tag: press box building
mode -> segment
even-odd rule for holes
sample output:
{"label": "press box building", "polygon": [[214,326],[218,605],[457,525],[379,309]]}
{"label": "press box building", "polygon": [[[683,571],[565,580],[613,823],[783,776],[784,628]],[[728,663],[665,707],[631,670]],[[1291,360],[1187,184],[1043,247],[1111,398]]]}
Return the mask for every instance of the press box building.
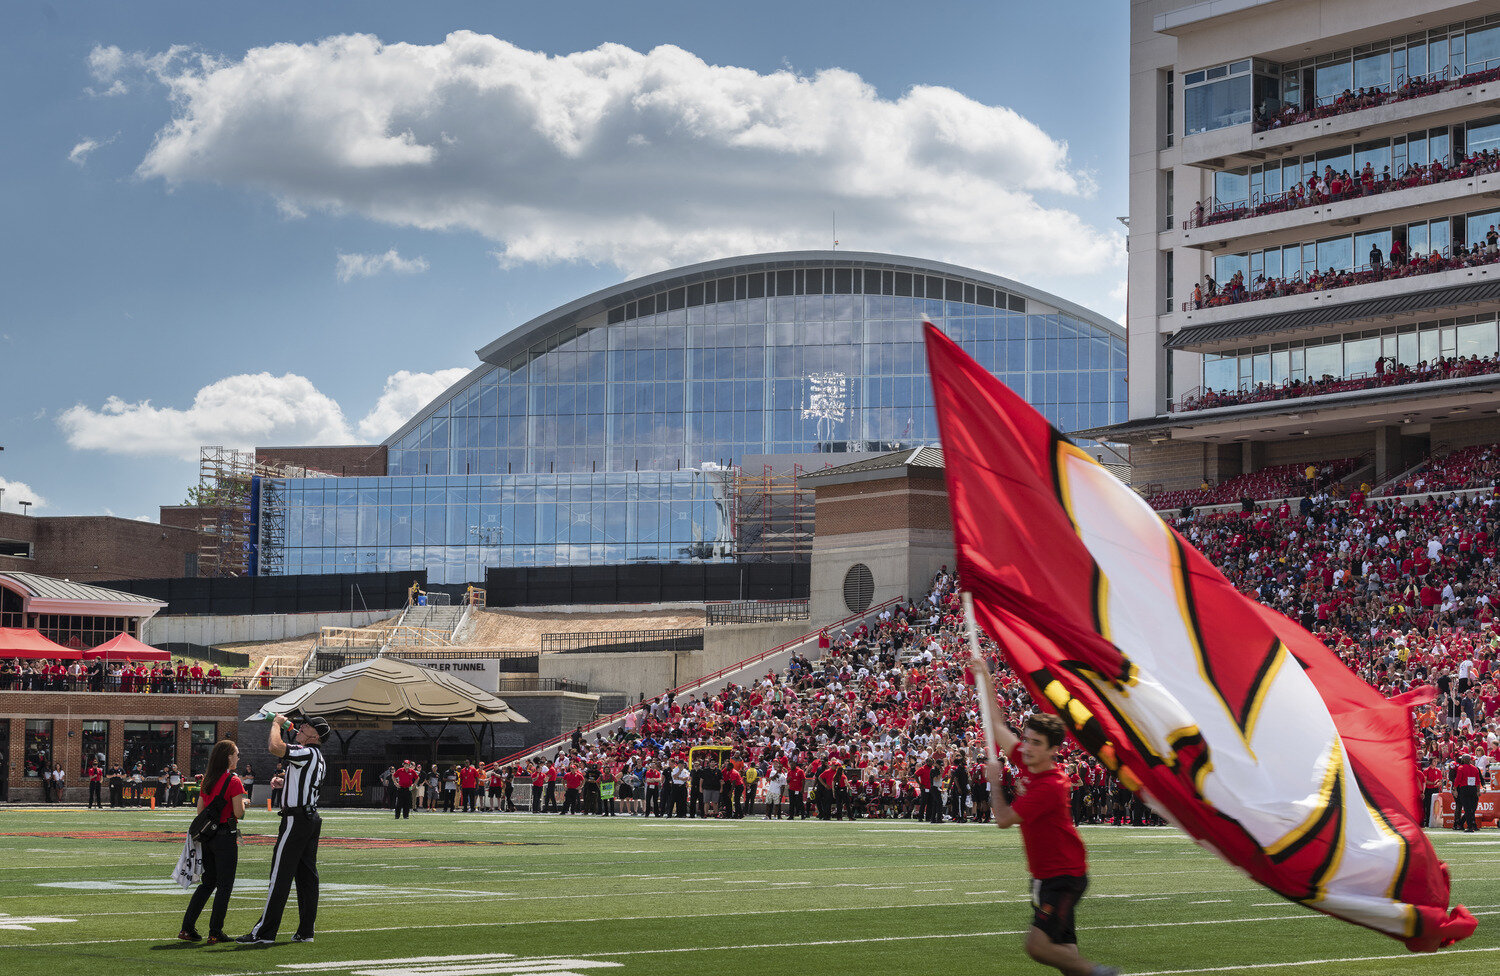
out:
{"label": "press box building", "polygon": [[[1481,242],[1500,219],[1500,173],[1465,171],[1465,157],[1500,149],[1500,7],[1493,3],[1368,0],[1132,0],[1131,11],[1129,302],[1129,421],[1106,432],[1129,443],[1135,483],[1170,490],[1217,484],[1278,465],[1357,456],[1376,483],[1395,476],[1434,452],[1500,440],[1500,378],[1493,373],[1386,386],[1387,373],[1446,358],[1495,356],[1500,305],[1500,263],[1452,260],[1457,244]],[[1359,185],[1314,197],[1307,188],[1310,178],[1348,172]],[[1324,395],[1287,397],[1287,391],[1316,380]],[[1249,294],[1226,294],[1238,276]],[[1417,270],[1412,257],[1439,257]]]}

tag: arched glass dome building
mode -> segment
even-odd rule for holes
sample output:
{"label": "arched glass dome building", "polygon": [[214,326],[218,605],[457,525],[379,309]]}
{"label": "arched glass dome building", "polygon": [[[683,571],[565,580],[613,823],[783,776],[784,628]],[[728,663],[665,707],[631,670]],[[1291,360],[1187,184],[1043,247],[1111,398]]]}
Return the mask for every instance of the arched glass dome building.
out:
{"label": "arched glass dome building", "polygon": [[730,467],[821,466],[817,455],[880,452],[937,443],[919,324],[927,317],[1064,430],[1096,427],[1125,419],[1125,335],[1116,323],[1062,299],[984,272],[919,259],[869,253],[812,250],[724,259],[643,277],[600,291],[537,317],[478,351],[481,364],[387,439],[387,478],[275,479],[260,491],[257,573],[270,574],[427,570],[430,583],[480,581],[486,567],[732,560],[740,556]]}

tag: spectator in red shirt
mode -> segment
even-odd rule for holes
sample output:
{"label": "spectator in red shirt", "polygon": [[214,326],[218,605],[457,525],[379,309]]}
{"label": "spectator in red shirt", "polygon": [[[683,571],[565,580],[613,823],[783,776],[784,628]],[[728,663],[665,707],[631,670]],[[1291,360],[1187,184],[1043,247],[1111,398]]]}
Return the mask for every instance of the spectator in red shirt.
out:
{"label": "spectator in red shirt", "polygon": [[475,812],[477,808],[476,804],[479,784],[479,774],[472,762],[468,762],[459,772],[459,784],[462,791],[462,812]]}
{"label": "spectator in red shirt", "polygon": [[563,777],[565,788],[563,805],[560,812],[565,815],[582,812],[581,805],[581,791],[584,781],[584,776],[577,763],[573,763],[567,770]]}
{"label": "spectator in red shirt", "polygon": [[1476,814],[1482,777],[1479,769],[1473,764],[1468,754],[1459,756],[1459,761],[1453,772],[1453,780],[1455,791],[1455,814],[1454,829],[1466,832],[1477,832]]}
{"label": "spectator in red shirt", "polygon": [[993,803],[996,823],[1001,829],[1019,825],[1033,883],[1033,919],[1025,940],[1026,952],[1034,960],[1070,976],[1120,976],[1117,968],[1094,963],[1079,953],[1075,928],[1075,909],[1088,884],[1085,846],[1071,819],[1068,781],[1055,763],[1066,736],[1061,719],[1039,712],[1027,720],[1020,739],[1003,723],[996,731],[997,744],[1021,770],[1017,785],[1018,796],[1012,806],[995,796]]}
{"label": "spectator in red shirt", "polygon": [[395,819],[409,819],[412,806],[412,790],[419,777],[419,774],[409,759],[393,773],[393,780],[397,788],[395,808]]}

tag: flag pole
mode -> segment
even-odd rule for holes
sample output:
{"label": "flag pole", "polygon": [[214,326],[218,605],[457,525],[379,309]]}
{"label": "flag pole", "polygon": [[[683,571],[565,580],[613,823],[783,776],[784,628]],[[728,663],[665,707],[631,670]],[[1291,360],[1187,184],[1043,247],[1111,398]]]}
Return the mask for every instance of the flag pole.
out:
{"label": "flag pole", "polygon": [[967,639],[970,659],[970,670],[974,677],[981,721],[986,741],[985,758],[985,771],[990,790],[991,819],[994,820],[995,798],[1003,798],[1001,765],[998,754],[997,735],[999,720],[993,683],[989,668],[980,648],[977,625],[974,616],[972,594],[964,590],[961,595],[965,615]]}

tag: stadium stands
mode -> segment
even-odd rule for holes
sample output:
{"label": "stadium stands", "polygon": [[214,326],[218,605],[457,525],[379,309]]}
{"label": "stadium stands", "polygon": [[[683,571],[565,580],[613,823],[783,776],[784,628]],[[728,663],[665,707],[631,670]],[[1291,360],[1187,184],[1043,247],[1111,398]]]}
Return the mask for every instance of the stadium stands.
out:
{"label": "stadium stands", "polygon": [[1261,383],[1247,389],[1218,391],[1210,389],[1184,397],[1172,406],[1175,413],[1350,392],[1379,389],[1416,383],[1500,373],[1500,356],[1471,357],[1448,357],[1412,366],[1389,364],[1389,360],[1378,361],[1376,373],[1342,378],[1327,376],[1320,379],[1290,380],[1278,385]]}
{"label": "stadium stands", "polygon": [[1444,454],[1435,454],[1425,463],[1382,486],[1374,493],[1378,496],[1390,496],[1448,491],[1495,485],[1500,478],[1500,445],[1486,444],[1460,448]]}
{"label": "stadium stands", "polygon": [[[663,697],[644,703],[611,738],[580,736],[556,758],[559,775],[578,765],[605,783],[630,784],[635,797],[670,774],[694,746],[726,746],[724,767],[705,774],[701,752],[695,766],[690,815],[714,814],[701,799],[720,787],[725,793],[719,817],[744,816],[768,779],[779,787],[794,767],[806,782],[806,817],[907,817],[937,822],[972,818],[986,800],[973,687],[966,679],[966,653],[955,578],[939,573],[927,598],[887,610],[874,625],[831,636],[821,661],[795,656],[786,668],[708,696]],[[1346,505],[1319,494],[1305,515],[1286,506],[1167,519],[1221,568],[1238,589],[1304,623],[1368,683],[1391,697],[1429,683],[1440,689],[1437,701],[1418,710],[1418,755],[1442,775],[1465,753],[1500,766],[1495,663],[1500,640],[1491,630],[1500,581],[1493,559],[1500,518],[1490,497],[1368,501],[1359,493]],[[1082,822],[1151,823],[1152,815],[1088,756],[1073,748],[1063,758],[1075,788],[1075,818]],[[985,641],[1007,720],[1019,724],[1034,707],[1023,687]],[[1443,469],[1456,477],[1481,471],[1496,455],[1490,447],[1469,451]],[[1271,490],[1298,476],[1290,464],[1234,486],[1238,490]],[[643,815],[671,815],[670,790],[650,788]],[[547,776],[545,768],[523,762],[514,771],[518,777]],[[1341,459],[1330,468],[1347,472],[1356,459]],[[735,803],[734,788],[749,798]]]}
{"label": "stadium stands", "polygon": [[1364,459],[1355,457],[1287,464],[1268,467],[1229,479],[1216,486],[1159,493],[1148,498],[1148,502],[1157,510],[1178,510],[1185,507],[1232,504],[1248,498],[1254,501],[1294,498],[1330,489],[1359,468]]}

